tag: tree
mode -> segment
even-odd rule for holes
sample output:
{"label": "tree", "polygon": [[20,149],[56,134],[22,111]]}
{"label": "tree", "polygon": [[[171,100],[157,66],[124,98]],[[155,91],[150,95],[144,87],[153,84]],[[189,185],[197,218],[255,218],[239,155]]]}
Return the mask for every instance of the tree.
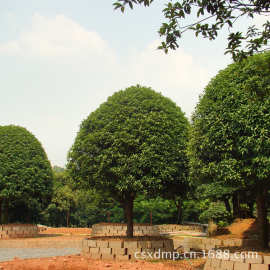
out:
{"label": "tree", "polygon": [[57,170],[59,172],[54,172],[55,184],[53,190],[53,196],[50,204],[54,204],[56,206],[57,210],[64,213],[66,222],[66,226],[69,227],[70,223],[70,217],[72,209],[74,208],[77,202],[77,195],[72,186],[72,180],[70,179],[65,171],[60,172]]}
{"label": "tree", "polygon": [[[164,50],[167,54],[169,48],[174,50],[179,47],[179,41],[186,31],[194,31],[196,36],[200,35],[205,38],[212,40],[216,39],[220,31],[225,27],[231,29],[239,18],[243,17],[252,18],[256,15],[262,15],[269,16],[270,12],[270,4],[269,0],[210,0],[182,0],[180,1],[168,1],[163,11],[165,19],[168,21],[163,23],[159,30],[159,35],[165,39],[162,43],[159,48]],[[249,55],[252,55],[256,52],[260,52],[264,50],[269,50],[270,28],[270,23],[268,20],[260,31],[253,25],[249,26],[246,33],[238,32],[230,32],[228,36],[228,44],[226,49],[226,53],[230,53],[234,60],[239,60],[244,58]],[[149,6],[155,1],[153,0],[119,0],[114,3],[115,9],[120,9],[123,13],[127,5],[132,9],[135,4]],[[184,21],[187,18],[192,16],[194,13],[198,18],[190,24],[185,24]]]}
{"label": "tree", "polygon": [[269,112],[270,104],[270,52],[250,57],[239,63],[232,64],[218,74],[207,86],[197,106],[192,118],[192,129],[189,148],[190,165],[191,169],[191,178],[204,183],[211,181],[214,183],[222,183],[246,190],[256,195],[257,211],[257,216],[260,228],[260,239],[264,247],[268,246],[268,241],[266,209],[266,198],[270,182],[270,116]]}
{"label": "tree", "polygon": [[89,186],[108,193],[123,207],[127,223],[127,237],[133,237],[133,202],[138,194],[146,193],[150,196],[156,196],[163,190],[165,185],[186,181],[187,167],[186,151],[188,122],[180,108],[175,103],[150,89],[137,85],[118,92],[112,96],[85,120],[82,123],[74,144],[69,153],[68,167],[74,179]]}
{"label": "tree", "polygon": [[[0,126],[0,209],[1,223],[14,222],[22,222],[26,220],[31,222],[35,220],[40,212],[46,207],[50,199],[52,190],[52,169],[45,152],[40,143],[29,131],[22,127],[10,125],[11,126]],[[21,211],[23,208],[23,216]],[[9,214],[9,209],[12,210]]]}
{"label": "tree", "polygon": [[143,195],[139,195],[134,202],[134,219],[139,223],[151,223],[151,218],[153,224],[162,224],[175,223],[175,217],[177,213],[177,209],[175,206],[174,201],[167,200],[160,197],[152,198],[150,199],[146,198],[145,199]]}

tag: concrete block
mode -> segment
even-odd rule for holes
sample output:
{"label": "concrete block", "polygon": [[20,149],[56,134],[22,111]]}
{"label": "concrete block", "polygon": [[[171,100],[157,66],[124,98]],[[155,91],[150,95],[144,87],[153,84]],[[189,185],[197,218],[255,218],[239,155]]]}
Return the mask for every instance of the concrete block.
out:
{"label": "concrete block", "polygon": [[164,240],[163,243],[164,248],[165,248],[169,249],[167,248],[172,249],[174,248],[173,241],[174,240]]}
{"label": "concrete block", "polygon": [[230,260],[236,262],[240,262],[244,263],[245,262],[245,258],[238,253],[233,253],[231,254],[230,255]]}
{"label": "concrete block", "polygon": [[132,255],[134,255],[135,253],[139,254],[137,253],[142,253],[142,249],[140,248],[128,248],[127,250],[127,254]]}
{"label": "concrete block", "polygon": [[223,245],[223,241],[220,239],[212,239],[214,240],[213,243],[214,245],[218,247]]}
{"label": "concrete block", "polygon": [[250,265],[249,263],[235,262],[234,265],[234,270],[250,270]]}
{"label": "concrete block", "polygon": [[161,240],[157,241],[151,241],[151,247],[154,248],[163,248],[163,241]]}
{"label": "concrete block", "polygon": [[112,250],[112,254],[119,255],[126,255],[127,253],[127,249],[125,248],[113,248]]}
{"label": "concrete block", "polygon": [[216,247],[212,244],[205,244],[204,249],[209,251],[210,250],[214,249]]}
{"label": "concrete block", "polygon": [[83,246],[82,248],[82,252],[85,253],[89,253],[90,252],[90,248],[87,246]]}
{"label": "concrete block", "polygon": [[[101,247],[99,252],[103,254],[112,254],[112,248],[105,248]],[[91,253],[91,250],[90,251]]]}
{"label": "concrete block", "polygon": [[212,260],[211,259],[207,259],[205,265],[203,266],[211,266],[211,262]]}
{"label": "concrete block", "polygon": [[212,268],[216,268],[219,269],[221,264],[221,260],[217,259],[213,259],[212,258],[211,263]]}
{"label": "concrete block", "polygon": [[183,240],[181,240],[175,239],[177,240],[173,240],[174,249],[176,249],[183,246]]}
{"label": "concrete block", "polygon": [[264,264],[270,264],[270,256],[264,256]]}
{"label": "concrete block", "polygon": [[223,246],[226,247],[234,247],[235,245],[235,243],[233,239],[227,239],[223,240]]}
{"label": "concrete block", "polygon": [[96,254],[100,253],[100,248],[90,248],[88,247],[90,255],[91,254]]}
{"label": "concrete block", "polygon": [[96,240],[97,247],[108,248],[109,244],[108,241],[106,241],[98,240],[97,242]]}
{"label": "concrete block", "polygon": [[243,239],[234,239],[235,246],[241,247],[242,245],[243,247]]}
{"label": "concrete block", "polygon": [[204,270],[217,270],[211,267],[212,266],[207,266],[205,265],[203,269]]}
{"label": "concrete block", "polygon": [[115,256],[116,260],[123,261],[128,261],[129,259],[129,255],[117,255]]}
{"label": "concrete block", "polygon": [[266,264],[251,264],[251,270],[268,270],[269,268],[270,267]]}
{"label": "concrete block", "polygon": [[124,248],[129,248],[127,249],[132,248],[133,248],[133,249],[138,247],[138,245],[137,241],[124,241]]}
{"label": "concrete block", "polygon": [[97,241],[95,240],[86,240],[86,243],[88,247],[97,247]]}
{"label": "concrete block", "polygon": [[260,255],[258,255],[253,258],[248,258],[248,256],[245,260],[246,263],[257,264],[262,264],[263,262],[263,257]]}
{"label": "concrete block", "polygon": [[138,241],[137,243],[137,247],[140,248],[151,248],[151,242],[149,241]]}
{"label": "concrete block", "polygon": [[229,260],[225,261],[227,260],[223,260],[222,259],[220,268],[224,270],[233,270],[234,268],[234,262],[232,261],[227,261]]}
{"label": "concrete block", "polygon": [[194,246],[194,249],[202,250],[206,250],[205,246],[206,245],[202,243],[200,244],[196,244],[198,245]]}
{"label": "concrete block", "polygon": [[114,248],[115,248],[119,249],[124,247],[124,242],[122,241],[109,241],[109,247]]}
{"label": "concrete block", "polygon": [[206,244],[204,245],[208,245],[212,244],[212,239],[208,238],[206,238],[202,240],[202,243]]}

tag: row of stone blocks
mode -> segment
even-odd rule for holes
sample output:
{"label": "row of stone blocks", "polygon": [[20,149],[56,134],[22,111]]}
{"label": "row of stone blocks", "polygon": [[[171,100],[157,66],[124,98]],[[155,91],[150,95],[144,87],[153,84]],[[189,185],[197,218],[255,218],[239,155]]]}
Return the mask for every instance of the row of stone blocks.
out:
{"label": "row of stone blocks", "polygon": [[38,229],[37,225],[27,224],[8,224],[6,225],[0,225],[0,239],[20,238],[33,237],[37,235],[38,233]]}
{"label": "row of stone blocks", "polygon": [[[203,232],[204,231],[204,227],[203,226],[195,225],[178,225],[174,224],[154,225],[155,226],[149,225],[136,225],[135,223],[134,228],[134,235],[137,236],[143,236],[147,235],[152,236],[156,236],[160,234],[160,233],[169,232],[173,232],[186,230]],[[126,234],[127,226],[126,224],[106,224],[102,223],[100,224],[94,224],[92,227],[92,236],[123,236]]]}
{"label": "row of stone blocks", "polygon": [[[126,231],[111,231],[107,232],[96,232],[90,234],[93,236],[126,236]],[[161,235],[157,232],[145,231],[134,231],[134,236],[158,236]]]}
{"label": "row of stone blocks", "polygon": [[[86,256],[90,257],[94,259],[107,259],[128,260],[137,259],[143,254],[147,255],[148,254],[152,254],[156,252],[173,252],[174,248],[172,239],[156,240],[120,240],[122,239],[116,240],[109,240],[111,241],[104,240],[84,239],[82,245],[82,254]],[[136,253],[138,256],[137,258]]]}
{"label": "row of stone blocks", "polygon": [[[94,236],[124,236],[126,235],[127,227],[125,224],[105,225],[107,224],[94,224],[92,227],[92,231],[91,235]],[[140,225],[134,225],[134,236],[143,236],[147,235],[152,236],[156,236],[160,235],[158,229],[153,226],[149,226],[145,225],[144,226]]]}
{"label": "row of stone blocks", "polygon": [[156,226],[153,226],[157,228],[159,232],[168,232],[185,231],[189,231],[204,232],[205,230],[206,229],[202,226],[198,225],[186,225],[168,224],[164,224],[160,225],[154,225]]}
{"label": "row of stone blocks", "polygon": [[184,247],[185,251],[189,251],[190,249],[201,250],[211,250],[216,248],[227,247],[255,247],[259,244],[257,240],[249,239],[227,239],[223,240],[219,239],[198,237],[183,237],[183,238],[175,240],[176,244],[180,246]]}
{"label": "row of stone blocks", "polygon": [[259,255],[255,252],[250,252],[248,253],[244,255],[244,254],[236,253],[231,254],[228,258],[224,258],[218,259],[219,258],[207,259],[207,260],[204,267],[204,270],[269,270],[270,266],[270,256],[265,256]]}

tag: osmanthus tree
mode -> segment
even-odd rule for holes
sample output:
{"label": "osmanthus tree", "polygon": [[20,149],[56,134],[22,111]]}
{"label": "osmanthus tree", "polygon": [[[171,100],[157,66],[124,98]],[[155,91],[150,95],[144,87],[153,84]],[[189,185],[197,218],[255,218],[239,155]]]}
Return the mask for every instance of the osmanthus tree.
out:
{"label": "osmanthus tree", "polygon": [[68,167],[73,178],[89,187],[93,187],[97,190],[105,192],[121,203],[127,220],[127,237],[133,237],[133,202],[138,194],[146,194],[150,196],[156,196],[164,191],[167,185],[178,184],[187,181],[187,165],[186,148],[188,133],[188,121],[179,107],[169,99],[151,89],[137,85],[118,92],[112,96],[95,111],[90,114],[82,123],[74,144],[69,152]]}
{"label": "osmanthus tree", "polygon": [[[201,36],[210,40],[216,39],[220,31],[224,28],[232,29],[240,17],[245,17],[252,19],[257,15],[269,16],[270,12],[270,0],[184,0],[178,1],[168,0],[163,11],[165,21],[159,29],[159,33],[164,39],[159,48],[166,52],[170,49],[175,49],[179,47],[179,41],[187,31],[194,31],[196,36]],[[239,60],[244,58],[249,55],[265,50],[269,50],[270,30],[270,21],[268,20],[261,29],[257,29],[254,25],[247,26],[246,33],[238,31],[233,32],[229,30],[226,52],[231,54],[234,60]],[[134,5],[139,5],[150,6],[155,0],[116,0],[114,4],[115,9],[120,9],[123,13],[127,5],[132,9]],[[186,23],[186,19],[191,18],[194,20],[190,23]]]}
{"label": "osmanthus tree", "polygon": [[40,142],[28,131],[22,127],[10,125],[11,126],[0,126],[0,211],[1,223],[14,222],[35,222],[42,210],[45,209],[50,199],[52,191],[52,170],[46,154]]}
{"label": "osmanthus tree", "polygon": [[268,247],[268,235],[266,199],[270,183],[270,69],[270,53],[265,53],[250,57],[239,63],[232,64],[218,74],[207,86],[197,106],[192,118],[192,128],[188,152],[190,157],[191,179],[201,181],[197,183],[209,183],[209,181],[246,190],[252,193],[256,196],[257,211],[257,216],[260,228],[259,230],[261,243],[264,247]]}

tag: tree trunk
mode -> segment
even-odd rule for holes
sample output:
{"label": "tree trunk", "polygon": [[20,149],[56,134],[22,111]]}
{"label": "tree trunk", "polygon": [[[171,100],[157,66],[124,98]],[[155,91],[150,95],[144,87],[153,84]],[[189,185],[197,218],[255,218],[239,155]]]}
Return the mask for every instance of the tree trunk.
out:
{"label": "tree trunk", "polygon": [[66,216],[66,226],[69,227],[69,220],[70,212],[68,209]]}
{"label": "tree trunk", "polygon": [[177,223],[175,224],[180,224],[182,221],[182,202],[179,198],[177,206]]}
{"label": "tree trunk", "polygon": [[133,236],[133,206],[134,198],[128,198],[126,201],[125,208],[125,212],[127,220],[127,236],[128,238],[132,238]]}
{"label": "tree trunk", "polygon": [[231,215],[231,207],[228,199],[227,198],[223,198],[225,199],[223,200],[225,205],[225,207],[228,213],[229,212]]}
{"label": "tree trunk", "polygon": [[249,209],[248,212],[248,217],[250,218],[254,218],[253,211],[254,213],[254,202],[252,201],[247,203]]}
{"label": "tree trunk", "polygon": [[233,216],[234,220],[236,218],[240,218],[240,212],[239,197],[237,192],[235,193],[234,193],[232,198],[233,210]]}
{"label": "tree trunk", "polygon": [[127,223],[127,218],[126,205],[124,201],[122,204],[121,202],[122,210],[123,208],[124,219],[124,223]]}
{"label": "tree trunk", "polygon": [[3,218],[2,205],[2,199],[0,199],[0,224],[3,224]]}
{"label": "tree trunk", "polygon": [[257,192],[256,200],[257,208],[257,218],[258,226],[259,238],[260,244],[262,248],[268,248],[269,237],[268,236],[268,228],[267,211],[266,198],[268,190],[266,189],[259,189]]}
{"label": "tree trunk", "polygon": [[8,200],[3,200],[2,203],[3,207],[2,205],[2,218],[1,223],[4,224],[8,224],[9,220],[9,216],[8,212],[9,208],[9,204]]}

